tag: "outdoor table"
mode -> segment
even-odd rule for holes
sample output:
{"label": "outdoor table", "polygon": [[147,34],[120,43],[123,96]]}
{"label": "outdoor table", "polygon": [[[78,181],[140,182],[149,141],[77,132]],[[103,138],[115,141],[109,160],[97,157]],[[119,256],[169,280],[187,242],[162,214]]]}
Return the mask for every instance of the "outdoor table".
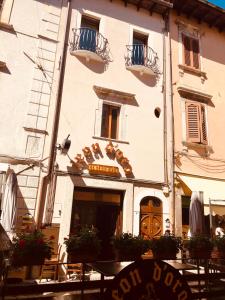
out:
{"label": "outdoor table", "polygon": [[182,271],[182,273],[187,270],[197,270],[198,268],[198,267],[193,265],[177,261],[178,260],[162,260],[172,266],[174,268],[180,271]]}
{"label": "outdoor table", "polygon": [[[93,267],[91,268],[101,274],[101,281],[104,281],[105,277],[110,277],[115,276],[123,269],[133,261],[127,262],[109,261],[96,261],[98,262],[91,263],[87,263],[88,266]],[[102,295],[104,290],[102,287],[100,290],[100,294]]]}

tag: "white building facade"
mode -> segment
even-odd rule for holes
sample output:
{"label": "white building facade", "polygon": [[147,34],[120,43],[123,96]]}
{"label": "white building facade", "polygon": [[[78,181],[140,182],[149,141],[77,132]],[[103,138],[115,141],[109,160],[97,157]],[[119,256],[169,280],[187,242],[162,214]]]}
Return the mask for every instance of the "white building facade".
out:
{"label": "white building facade", "polygon": [[[166,75],[169,70],[166,66],[168,39],[162,14],[166,14],[170,8],[170,3],[157,4],[156,11],[149,11],[152,4],[150,0],[147,7],[142,7],[138,11],[136,5],[128,4],[127,6],[121,1],[110,2],[103,0],[99,1],[73,1],[65,8],[62,28],[68,28],[68,37],[65,42],[68,47],[62,63],[63,80],[61,88],[60,111],[57,133],[58,144],[70,134],[71,145],[67,155],[63,155],[58,146],[56,151],[54,175],[52,190],[55,197],[46,199],[44,217],[46,223],[60,224],[59,240],[63,243],[63,238],[84,225],[95,226],[106,246],[113,234],[124,232],[143,235],[147,237],[160,236],[169,228],[171,220],[171,183],[170,176],[171,172],[169,144],[171,142],[170,123],[167,118],[170,114],[170,105],[167,101],[166,85],[169,79]],[[61,34],[67,38],[65,31]]]}
{"label": "white building facade", "polygon": [[[106,247],[113,234],[127,232],[148,237],[159,236],[167,229],[173,230],[174,218],[173,214],[172,129],[169,56],[167,18],[171,5],[169,1],[123,1],[89,0],[23,1],[22,8],[19,0],[15,0],[11,5],[9,21],[2,20],[6,8],[3,4],[0,35],[4,42],[0,47],[2,58],[0,83],[2,94],[0,103],[4,109],[1,110],[2,127],[0,160],[17,173],[18,185],[17,221],[28,211],[36,224],[51,224],[59,228],[59,242],[63,243],[64,237],[85,225],[96,226]],[[11,104],[6,109],[5,103]]]}

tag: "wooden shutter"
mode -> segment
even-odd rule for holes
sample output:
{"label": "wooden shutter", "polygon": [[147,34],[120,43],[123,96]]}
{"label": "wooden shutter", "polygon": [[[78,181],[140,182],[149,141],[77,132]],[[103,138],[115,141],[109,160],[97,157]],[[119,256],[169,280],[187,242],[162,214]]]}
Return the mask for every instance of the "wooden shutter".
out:
{"label": "wooden shutter", "polygon": [[184,55],[184,61],[185,65],[190,66],[191,64],[191,40],[188,36],[184,35],[183,34],[183,39]]}
{"label": "wooden shutter", "polygon": [[189,101],[187,101],[186,104],[186,121],[187,137],[187,141],[190,142],[200,143],[201,141],[200,119],[200,104]]}
{"label": "wooden shutter", "polygon": [[109,105],[103,104],[102,115],[101,133],[101,136],[104,137],[109,137],[109,115],[110,109]]}
{"label": "wooden shutter", "polygon": [[193,66],[194,68],[199,69],[199,64],[200,66],[199,61],[199,41],[196,39],[192,39],[192,45],[193,61]]}
{"label": "wooden shutter", "polygon": [[207,130],[206,121],[205,106],[203,105],[201,105],[201,141],[203,144],[207,144],[208,140],[207,142]]}

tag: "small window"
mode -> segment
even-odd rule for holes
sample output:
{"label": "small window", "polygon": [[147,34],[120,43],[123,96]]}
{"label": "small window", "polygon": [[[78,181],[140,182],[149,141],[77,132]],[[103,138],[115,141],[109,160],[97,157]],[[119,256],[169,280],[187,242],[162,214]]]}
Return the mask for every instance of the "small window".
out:
{"label": "small window", "polygon": [[195,143],[206,144],[208,143],[207,138],[207,134],[206,113],[206,107],[204,104],[191,101],[186,101],[186,108],[185,106],[186,112],[186,119],[187,137],[187,141],[190,142]]}
{"label": "small window", "polygon": [[184,63],[187,67],[188,66],[192,67],[196,69],[200,69],[200,61],[199,44],[199,40],[195,38],[193,38],[183,34],[182,38],[183,40],[183,46],[184,52],[183,50],[184,58]]}
{"label": "small window", "polygon": [[102,138],[103,137],[114,139],[117,139],[118,137],[119,118],[120,112],[120,107],[110,105],[106,104],[103,104],[102,115],[101,134]]}

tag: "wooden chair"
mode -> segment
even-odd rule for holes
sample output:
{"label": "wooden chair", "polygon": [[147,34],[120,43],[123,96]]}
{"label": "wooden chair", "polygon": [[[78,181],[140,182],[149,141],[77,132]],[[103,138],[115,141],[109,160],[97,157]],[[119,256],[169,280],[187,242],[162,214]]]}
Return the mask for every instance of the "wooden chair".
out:
{"label": "wooden chair", "polygon": [[68,279],[77,279],[82,280],[83,271],[82,267],[83,269],[82,263],[68,263],[66,266],[66,275]]}
{"label": "wooden chair", "polygon": [[60,254],[62,245],[58,244],[57,251],[57,252],[53,254],[51,259],[49,260],[45,260],[44,265],[42,265],[41,270],[40,279],[40,283],[43,278],[48,279],[58,280],[59,262],[60,258]]}

